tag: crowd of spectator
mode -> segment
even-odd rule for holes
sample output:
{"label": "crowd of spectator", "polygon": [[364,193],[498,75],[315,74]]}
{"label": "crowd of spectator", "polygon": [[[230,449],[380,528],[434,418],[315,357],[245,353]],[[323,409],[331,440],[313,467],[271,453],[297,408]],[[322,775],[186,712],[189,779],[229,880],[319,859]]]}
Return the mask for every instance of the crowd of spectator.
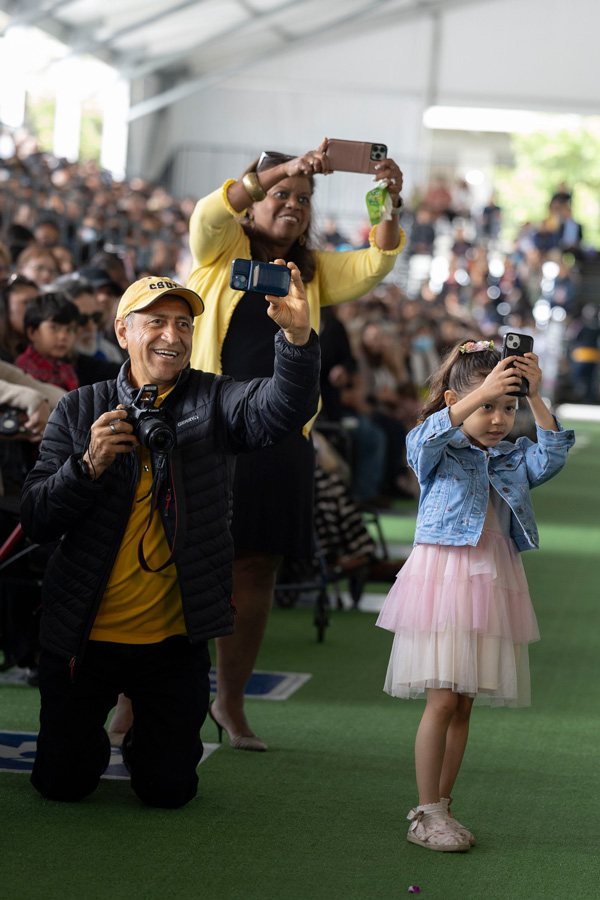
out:
{"label": "crowd of spectator", "polygon": [[[427,379],[456,340],[487,338],[501,343],[503,332],[511,330],[533,334],[538,353],[554,353],[553,379],[547,390],[551,399],[599,403],[600,333],[597,302],[581,302],[581,276],[585,264],[597,254],[585,244],[582,226],[572,216],[572,197],[568,185],[560,184],[549,199],[547,216],[539,223],[525,222],[510,242],[502,233],[502,209],[493,195],[481,209],[475,209],[468,184],[461,180],[451,187],[443,176],[435,176],[428,187],[408,200],[402,222],[408,246],[395,272],[363,299],[324,310],[321,333],[323,410],[316,426],[327,436],[327,424],[339,425],[351,437],[351,465],[319,446],[322,457],[352,481],[352,491],[359,500],[389,505],[398,497],[415,498],[419,492],[405,460],[405,439],[427,390]],[[115,376],[124,356],[115,340],[113,324],[119,297],[132,281],[146,274],[168,275],[185,284],[189,273],[188,226],[194,201],[173,199],[164,188],[136,178],[119,183],[93,163],[70,163],[39,151],[29,135],[16,135],[14,155],[0,161],[0,363],[15,364],[37,380],[64,390]],[[3,539],[9,530],[11,506],[32,463],[41,432],[29,432],[25,441],[16,436],[0,439],[0,468],[4,482]],[[367,245],[369,228],[366,222],[351,236],[332,218],[326,219],[320,239],[322,248],[342,250]],[[47,401],[42,398],[35,416],[48,417]],[[0,631],[7,634],[6,601]],[[33,415],[29,399],[21,420]]]}
{"label": "crowd of spectator", "polygon": [[[531,333],[542,351],[549,323],[559,328],[560,344],[551,398],[598,402],[598,307],[580,302],[581,267],[594,252],[585,246],[582,226],[572,218],[572,195],[567,185],[560,184],[549,199],[547,216],[539,223],[524,223],[511,242],[502,235],[502,211],[494,195],[477,210],[468,183],[460,178],[452,186],[441,173],[407,202],[402,224],[409,239],[401,266],[404,279],[393,276],[363,299],[329,311],[323,318],[323,416],[354,429],[357,493],[362,499],[415,493],[399,449],[426,389],[427,378],[456,339],[484,337],[499,340],[507,329]],[[81,385],[110,375],[123,358],[112,328],[119,295],[132,280],[145,274],[169,274],[185,284],[189,270],[188,225],[194,200],[177,201],[163,188],[138,178],[119,183],[93,163],[71,163],[40,152],[29,134],[14,135],[15,155],[3,161],[0,171],[0,283],[0,358],[10,363],[26,350],[30,339],[23,322],[24,310],[38,290],[59,292],[79,310],[77,332],[68,358]],[[324,221],[320,245],[328,250],[366,246],[369,229],[367,221],[348,236],[333,218]],[[371,470],[373,458],[380,476],[376,486]]]}

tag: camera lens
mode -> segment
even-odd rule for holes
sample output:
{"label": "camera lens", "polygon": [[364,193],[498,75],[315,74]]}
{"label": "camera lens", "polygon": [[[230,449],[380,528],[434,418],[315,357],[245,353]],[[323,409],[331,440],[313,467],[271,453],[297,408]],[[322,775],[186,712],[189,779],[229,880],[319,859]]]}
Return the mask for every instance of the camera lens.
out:
{"label": "camera lens", "polygon": [[153,417],[140,421],[137,436],[141,444],[151,450],[156,452],[165,453],[171,450],[175,445],[176,441],[176,437],[175,433],[171,427],[160,420]]}

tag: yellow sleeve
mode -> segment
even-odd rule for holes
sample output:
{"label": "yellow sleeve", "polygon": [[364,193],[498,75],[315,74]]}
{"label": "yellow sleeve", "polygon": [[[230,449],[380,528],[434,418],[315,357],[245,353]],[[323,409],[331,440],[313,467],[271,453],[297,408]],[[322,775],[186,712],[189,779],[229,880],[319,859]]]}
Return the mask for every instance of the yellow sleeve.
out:
{"label": "yellow sleeve", "polygon": [[241,227],[235,219],[244,217],[245,211],[237,212],[233,209],[228,200],[227,195],[228,188],[235,183],[235,179],[228,179],[223,186],[198,201],[190,220],[190,247],[195,267],[212,265],[225,249],[233,243],[237,232],[241,231]]}
{"label": "yellow sleeve", "polygon": [[406,243],[406,235],[401,228],[397,247],[388,251],[379,249],[375,243],[375,226],[369,236],[370,247],[362,250],[341,252],[333,251],[321,251],[316,253],[319,277],[320,301],[321,306],[331,305],[360,298],[371,290],[393,269],[397,255],[403,250]]}

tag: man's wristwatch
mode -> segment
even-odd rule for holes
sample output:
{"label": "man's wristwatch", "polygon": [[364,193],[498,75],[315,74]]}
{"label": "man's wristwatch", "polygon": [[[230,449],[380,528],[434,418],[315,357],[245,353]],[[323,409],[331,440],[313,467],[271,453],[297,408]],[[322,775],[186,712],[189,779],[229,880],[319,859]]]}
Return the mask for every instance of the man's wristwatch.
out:
{"label": "man's wristwatch", "polygon": [[78,460],[80,472],[87,481],[92,482],[95,480],[93,476],[89,470],[87,465],[82,455]]}

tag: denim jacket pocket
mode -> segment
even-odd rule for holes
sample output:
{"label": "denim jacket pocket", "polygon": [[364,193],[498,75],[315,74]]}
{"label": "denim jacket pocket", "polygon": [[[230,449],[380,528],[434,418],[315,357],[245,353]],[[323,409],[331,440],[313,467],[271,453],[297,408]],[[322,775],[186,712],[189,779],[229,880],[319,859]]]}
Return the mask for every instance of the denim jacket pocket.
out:
{"label": "denim jacket pocket", "polygon": [[469,531],[473,507],[477,493],[476,484],[477,473],[476,468],[471,461],[458,460],[453,476],[453,488],[450,493],[448,506],[444,512],[443,525],[452,528],[454,533],[464,534]]}
{"label": "denim jacket pocket", "polygon": [[452,480],[453,479],[444,472],[438,474],[434,481],[421,511],[421,520],[420,524],[425,528],[434,528],[440,525],[443,513],[448,501],[448,497]]}

